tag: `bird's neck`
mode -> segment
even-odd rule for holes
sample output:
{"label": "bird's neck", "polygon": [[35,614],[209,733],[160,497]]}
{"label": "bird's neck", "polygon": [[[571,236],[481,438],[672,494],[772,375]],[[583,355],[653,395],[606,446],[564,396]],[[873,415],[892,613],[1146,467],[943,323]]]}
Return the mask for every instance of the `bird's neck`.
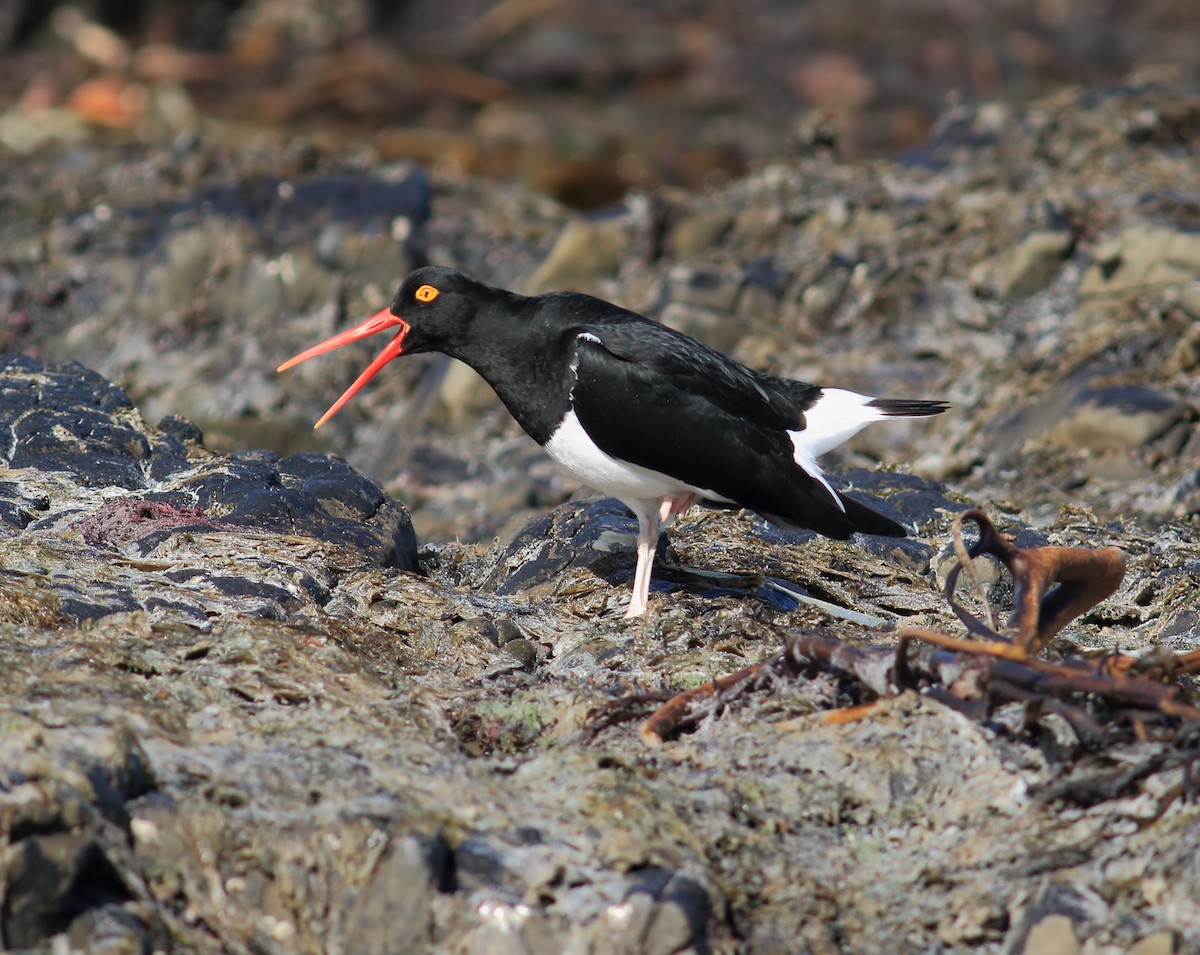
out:
{"label": "bird's neck", "polygon": [[526,325],[500,324],[490,329],[487,337],[462,348],[447,349],[448,353],[471,367],[490,385],[522,428],[539,444],[545,444],[569,407],[574,374],[563,351],[562,336],[534,321]]}

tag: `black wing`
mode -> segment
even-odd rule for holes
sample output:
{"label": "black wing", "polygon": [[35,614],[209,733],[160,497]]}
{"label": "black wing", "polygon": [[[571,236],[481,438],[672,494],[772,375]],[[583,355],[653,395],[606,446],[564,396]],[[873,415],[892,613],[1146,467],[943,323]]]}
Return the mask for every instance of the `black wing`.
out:
{"label": "black wing", "polygon": [[792,400],[770,387],[768,376],[757,375],[709,348],[653,323],[594,325],[576,331],[574,410],[582,426],[601,449],[620,460],[663,473],[784,524],[810,528],[831,537],[844,538],[856,531],[904,537],[903,528],[859,503],[843,497],[841,507],[822,483],[796,464],[787,430],[803,426]]}
{"label": "black wing", "polygon": [[[724,411],[769,427],[797,429],[803,426],[790,395],[773,387],[774,383],[785,381],[754,372],[718,351],[668,327],[637,315],[639,321],[579,328],[578,333],[589,333],[600,342],[581,341],[594,345],[598,344],[613,358],[640,368],[648,375],[656,376],[681,391],[705,395],[710,404]],[[622,318],[633,313],[620,313]]]}

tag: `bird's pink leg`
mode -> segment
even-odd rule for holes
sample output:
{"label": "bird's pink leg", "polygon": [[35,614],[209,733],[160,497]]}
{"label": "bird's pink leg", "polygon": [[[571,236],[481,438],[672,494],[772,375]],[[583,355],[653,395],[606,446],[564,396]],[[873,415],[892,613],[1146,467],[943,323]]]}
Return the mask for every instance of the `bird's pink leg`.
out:
{"label": "bird's pink leg", "polygon": [[695,493],[688,493],[665,496],[662,500],[659,515],[660,524],[666,524],[676,516],[685,512],[695,500]]}
{"label": "bird's pink leg", "polygon": [[637,558],[633,584],[633,591],[629,607],[625,615],[625,619],[636,618],[644,615],[648,608],[648,595],[654,558],[660,530],[659,520],[651,508],[647,514],[638,513],[639,529],[637,544]]}

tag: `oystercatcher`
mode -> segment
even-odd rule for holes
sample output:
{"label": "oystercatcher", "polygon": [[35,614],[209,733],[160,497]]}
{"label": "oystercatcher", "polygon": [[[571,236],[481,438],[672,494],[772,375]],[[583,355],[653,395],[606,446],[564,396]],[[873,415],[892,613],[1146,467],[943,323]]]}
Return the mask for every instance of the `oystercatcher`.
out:
{"label": "oystercatcher", "polygon": [[348,402],[386,363],[401,355],[437,351],[467,363],[489,383],[523,429],[578,481],[621,500],[638,519],[637,559],[628,618],[646,613],[653,559],[661,526],[696,500],[750,509],[782,527],[811,529],[831,538],[845,539],[855,532],[896,537],[907,534],[901,525],[832,487],[815,459],[878,419],[935,415],[947,409],[945,401],[880,399],[756,372],[689,337],[641,315],[585,294],[563,292],[527,297],[484,284],[457,270],[424,266],[405,279],[388,309],[288,360],[278,371],[387,329],[399,332],[316,424],[318,428]]}

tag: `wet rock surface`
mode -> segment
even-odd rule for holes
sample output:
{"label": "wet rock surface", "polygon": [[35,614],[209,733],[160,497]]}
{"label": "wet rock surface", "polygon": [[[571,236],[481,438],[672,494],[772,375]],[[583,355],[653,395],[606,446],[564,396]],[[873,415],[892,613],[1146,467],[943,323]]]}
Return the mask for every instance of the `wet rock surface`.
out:
{"label": "wet rock surface", "polygon": [[[1154,737],[1097,750],[1051,718],[1034,727],[1015,706],[974,721],[930,695],[899,694],[857,721],[831,725],[822,714],[855,700],[844,680],[825,668],[715,711],[689,732],[648,751],[636,726],[665,697],[765,658],[796,632],[834,635],[853,645],[889,645],[903,622],[951,630],[957,624],[940,591],[951,514],[978,503],[1021,543],[1122,547],[1129,565],[1118,593],[1065,629],[1052,653],[1199,648],[1198,303],[1191,239],[1200,192],[1185,93],[1135,86],[1112,93],[1062,93],[1027,109],[958,109],[945,117],[920,164],[848,164],[822,153],[781,161],[708,194],[637,195],[599,219],[582,218],[523,189],[441,176],[406,164],[362,169],[329,152],[297,174],[286,157],[217,151],[202,138],[129,152],[84,145],[6,166],[0,179],[0,282],[7,356],[0,363],[0,927],[6,947],[123,951],[929,952],[1190,951],[1200,945],[1197,805],[1186,798],[1189,761]],[[912,539],[831,541],[777,530],[749,513],[693,508],[668,528],[646,622],[625,622],[634,523],[619,506],[566,484],[471,377],[432,358],[396,362],[316,438],[309,426],[367,360],[352,348],[276,377],[277,362],[385,303],[409,265],[428,258],[509,286],[576,285],[685,327],[765,370],[894,396],[947,397],[955,408],[937,419],[875,428],[829,459],[834,480],[913,526]],[[1012,588],[1000,573],[981,573],[988,596],[1002,607]],[[214,200],[242,182],[249,213]],[[591,234],[609,237],[597,267]]]}

